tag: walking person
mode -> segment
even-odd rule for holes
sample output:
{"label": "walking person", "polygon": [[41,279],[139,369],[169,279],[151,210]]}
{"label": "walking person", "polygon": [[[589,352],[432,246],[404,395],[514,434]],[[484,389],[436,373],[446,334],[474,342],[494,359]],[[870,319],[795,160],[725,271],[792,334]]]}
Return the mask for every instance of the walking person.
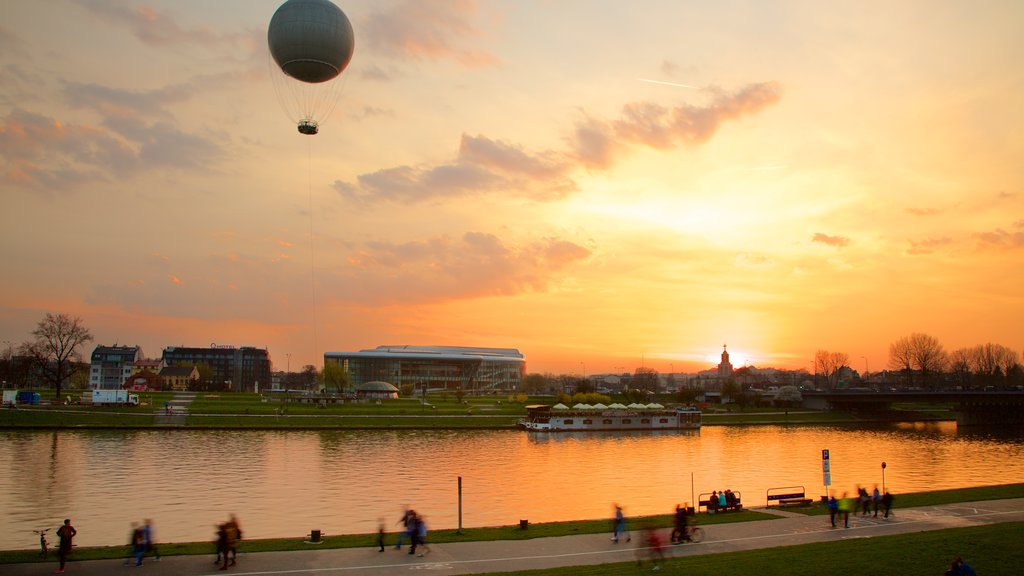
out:
{"label": "walking person", "polygon": [[160,556],[157,548],[155,544],[154,535],[153,524],[151,519],[145,519],[142,528],[143,541],[145,554],[152,553],[154,561],[160,562]]}
{"label": "walking person", "polygon": [[888,519],[890,515],[893,503],[894,497],[889,491],[885,491],[884,495],[882,497],[882,502],[884,510],[884,518]]}
{"label": "walking person", "polygon": [[[225,548],[223,556],[223,561],[220,569],[225,570],[231,565],[235,565],[237,561],[238,542],[241,540],[241,530],[236,516],[232,514],[228,522],[224,524],[225,538]],[[230,565],[229,562],[229,553],[230,555]]]}
{"label": "walking person", "polygon": [[59,538],[59,568],[54,572],[59,573],[64,573],[67,559],[71,552],[73,546],[72,539],[77,534],[77,530],[71,525],[70,519],[65,519],[63,525],[56,531]]}
{"label": "walking person", "polygon": [[623,510],[621,506],[614,503],[615,511],[613,535],[611,539],[612,543],[618,543],[619,540],[622,534],[625,534],[627,543],[631,540],[631,536],[627,529],[627,525]]}
{"label": "walking person", "polygon": [[145,552],[145,538],[143,528],[136,522],[132,522],[132,532],[130,538],[131,555],[135,560],[135,566],[142,566]]}
{"label": "walking person", "polygon": [[395,547],[396,550],[400,550],[403,542],[407,538],[411,539],[412,535],[410,531],[410,524],[415,513],[413,510],[406,508],[403,513],[401,519],[396,523],[402,525],[402,530],[398,535]]}
{"label": "walking person", "polygon": [[216,526],[216,538],[215,542],[217,554],[214,563],[215,565],[222,563],[222,557],[226,557],[227,553],[227,539],[226,524],[222,523]]}
{"label": "walking person", "polygon": [[431,552],[431,548],[427,543],[427,525],[425,519],[422,515],[417,515],[416,524],[416,539],[421,550],[418,556],[421,557]]}
{"label": "walking person", "polygon": [[638,545],[637,556],[637,565],[642,567],[645,554],[652,564],[651,570],[656,571],[660,569],[665,557],[664,552],[665,547],[661,537],[657,530],[648,521],[642,526],[643,534],[642,543]]}
{"label": "walking person", "polygon": [[415,555],[417,547],[420,543],[420,536],[419,527],[420,519],[419,515],[411,511],[407,526],[410,539],[410,549],[408,553],[410,555]]}
{"label": "walking person", "polygon": [[839,511],[839,504],[833,493],[828,499],[827,503],[827,507],[828,507],[831,525],[832,528],[836,528],[836,517]]}
{"label": "walking person", "polygon": [[378,525],[378,532],[377,541],[379,548],[379,552],[385,552],[385,527],[383,518],[379,518]]}
{"label": "walking person", "polygon": [[856,505],[853,499],[847,497],[847,493],[844,492],[838,503],[838,509],[842,516],[845,528],[849,528],[849,518],[851,511],[855,513],[855,507]]}

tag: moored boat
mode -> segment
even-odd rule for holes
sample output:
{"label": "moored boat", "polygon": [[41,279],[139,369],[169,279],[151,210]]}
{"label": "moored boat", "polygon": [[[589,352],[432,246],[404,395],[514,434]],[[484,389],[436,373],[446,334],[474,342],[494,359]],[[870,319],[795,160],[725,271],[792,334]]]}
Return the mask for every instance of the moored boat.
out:
{"label": "moored boat", "polygon": [[527,407],[527,416],[519,421],[519,426],[530,431],[556,432],[563,431],[661,430],[695,430],[701,428],[701,412],[696,406],[684,406],[673,408],[640,405],[599,407],[581,406],[570,408],[559,405],[554,407],[546,405],[532,405]]}

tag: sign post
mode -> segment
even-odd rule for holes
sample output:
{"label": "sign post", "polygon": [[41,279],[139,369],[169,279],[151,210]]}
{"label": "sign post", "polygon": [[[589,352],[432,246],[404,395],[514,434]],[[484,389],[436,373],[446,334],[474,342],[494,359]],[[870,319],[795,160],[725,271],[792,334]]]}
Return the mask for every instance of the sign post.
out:
{"label": "sign post", "polygon": [[[826,499],[828,495],[828,488],[831,484],[830,463],[829,449],[822,449],[822,461],[823,481],[825,488]],[[883,465],[883,485],[884,483],[884,463]]]}
{"label": "sign post", "polygon": [[887,466],[886,462],[883,461],[881,464],[882,474],[882,489],[883,495],[885,492],[885,470]]}

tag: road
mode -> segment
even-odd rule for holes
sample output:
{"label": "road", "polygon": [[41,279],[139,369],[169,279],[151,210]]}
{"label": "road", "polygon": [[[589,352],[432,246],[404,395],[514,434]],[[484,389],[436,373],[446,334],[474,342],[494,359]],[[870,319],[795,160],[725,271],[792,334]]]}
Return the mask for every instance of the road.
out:
{"label": "road", "polygon": [[[374,548],[329,549],[292,552],[273,552],[242,554],[237,565],[221,572],[213,563],[213,556],[180,556],[164,558],[159,563],[148,559],[143,567],[125,566],[121,560],[69,561],[66,573],[78,576],[97,576],[130,572],[154,576],[231,574],[237,576],[307,575],[392,576],[426,573],[444,576],[597,564],[631,561],[636,558],[639,535],[630,543],[612,544],[607,533],[526,540],[433,544],[432,551],[423,557],[409,555],[406,548],[398,552],[389,546],[383,553]],[[1024,499],[1009,499],[896,510],[891,519],[851,516],[849,528],[830,528],[828,516],[809,516],[783,511],[771,511],[783,517],[776,520],[702,526],[707,536],[702,543],[673,546],[668,554],[679,557],[857,538],[864,538],[1013,521],[1024,521]],[[44,563],[4,565],[0,569],[6,576],[53,574],[57,562]]]}

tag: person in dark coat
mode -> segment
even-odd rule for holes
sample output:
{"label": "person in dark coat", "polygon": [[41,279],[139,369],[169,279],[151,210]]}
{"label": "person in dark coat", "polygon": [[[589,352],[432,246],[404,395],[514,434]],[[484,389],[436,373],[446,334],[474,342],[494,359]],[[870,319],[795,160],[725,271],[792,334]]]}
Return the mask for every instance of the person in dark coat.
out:
{"label": "person in dark coat", "polygon": [[59,538],[59,567],[56,573],[63,573],[65,569],[67,559],[71,552],[73,546],[72,541],[73,537],[77,534],[77,530],[72,526],[69,519],[65,519],[63,525],[58,529],[57,534]]}

